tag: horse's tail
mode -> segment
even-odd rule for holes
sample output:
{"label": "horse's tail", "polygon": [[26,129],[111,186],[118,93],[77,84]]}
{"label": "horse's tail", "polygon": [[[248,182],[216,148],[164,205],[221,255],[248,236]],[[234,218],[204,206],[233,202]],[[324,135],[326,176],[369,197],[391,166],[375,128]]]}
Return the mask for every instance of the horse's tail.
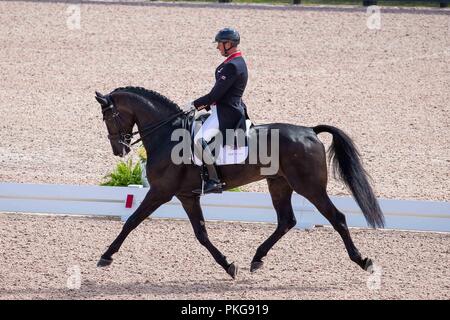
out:
{"label": "horse's tail", "polygon": [[346,135],[343,131],[335,127],[326,125],[320,125],[313,128],[314,132],[318,134],[322,132],[327,132],[333,135],[333,141],[329,149],[329,159],[333,164],[333,172],[335,177],[339,177],[351,191],[355,199],[362,211],[368,224],[373,227],[384,227],[384,216],[370,184],[368,180],[369,176],[363,167],[360,159],[360,155],[356,147],[350,137]]}

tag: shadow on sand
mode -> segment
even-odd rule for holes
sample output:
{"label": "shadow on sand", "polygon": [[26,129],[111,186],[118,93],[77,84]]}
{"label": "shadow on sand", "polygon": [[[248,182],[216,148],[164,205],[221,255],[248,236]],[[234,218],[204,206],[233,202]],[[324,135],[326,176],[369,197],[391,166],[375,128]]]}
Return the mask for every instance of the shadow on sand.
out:
{"label": "shadow on sand", "polygon": [[197,280],[156,282],[147,280],[145,283],[140,282],[122,283],[113,282],[105,283],[96,283],[92,281],[86,281],[82,282],[80,289],[71,290],[67,288],[31,288],[9,289],[0,289],[0,297],[7,300],[10,295],[15,298],[22,297],[26,299],[107,299],[113,297],[120,300],[120,296],[134,296],[129,299],[187,299],[194,294],[198,293],[215,295],[219,294],[224,297],[227,297],[229,293],[259,292],[266,293],[273,291],[282,291],[310,293],[321,292],[336,290],[336,287],[323,286],[319,282],[317,286],[304,286],[295,284],[274,286],[270,285],[262,285],[249,280],[239,280],[235,281],[231,280],[225,280],[207,281]]}

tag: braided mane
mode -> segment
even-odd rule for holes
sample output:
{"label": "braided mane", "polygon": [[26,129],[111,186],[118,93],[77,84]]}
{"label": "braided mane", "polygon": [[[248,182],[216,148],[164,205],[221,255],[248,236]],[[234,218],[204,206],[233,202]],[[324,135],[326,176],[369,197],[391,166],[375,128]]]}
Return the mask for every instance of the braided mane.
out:
{"label": "braided mane", "polygon": [[174,108],[178,111],[182,111],[181,110],[178,105],[166,97],[157,92],[140,87],[126,86],[128,87],[121,87],[117,88],[110,93],[117,92],[128,92],[136,94],[141,96],[148,100],[150,100],[158,102],[161,104],[169,106]]}

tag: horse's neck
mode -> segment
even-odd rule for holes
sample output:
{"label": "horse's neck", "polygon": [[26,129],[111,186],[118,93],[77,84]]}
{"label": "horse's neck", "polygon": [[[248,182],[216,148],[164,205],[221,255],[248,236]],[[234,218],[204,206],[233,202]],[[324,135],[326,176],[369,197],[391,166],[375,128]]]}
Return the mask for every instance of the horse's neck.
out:
{"label": "horse's neck", "polygon": [[164,120],[168,119],[172,116],[174,112],[169,111],[162,106],[157,105],[156,103],[152,106],[142,103],[137,104],[134,111],[137,125],[139,130],[142,130],[146,128],[157,124],[164,121]]}
{"label": "horse's neck", "polygon": [[[143,138],[143,143],[146,149],[154,150],[161,146],[162,141],[168,142],[171,141],[171,135],[173,131],[181,126],[181,121],[177,118],[173,118],[177,111],[162,105],[160,105],[156,104],[153,106],[142,104],[140,106],[136,105],[135,110],[135,114],[136,124],[140,133]],[[149,135],[148,130],[154,130]],[[179,125],[174,125],[174,123],[179,123]]]}

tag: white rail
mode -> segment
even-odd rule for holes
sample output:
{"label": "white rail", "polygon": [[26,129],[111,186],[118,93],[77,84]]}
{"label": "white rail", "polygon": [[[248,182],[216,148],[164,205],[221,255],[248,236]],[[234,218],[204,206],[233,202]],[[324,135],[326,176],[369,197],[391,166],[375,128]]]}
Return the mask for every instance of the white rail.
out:
{"label": "white rail", "polygon": [[[119,216],[123,220],[133,213],[149,189],[145,188],[85,186],[32,184],[0,183],[0,212],[13,212],[67,214],[98,216]],[[450,232],[450,203],[446,202],[378,199],[386,218],[386,228],[394,229]],[[262,193],[226,192],[220,195],[207,195],[202,197],[201,201],[205,219],[212,220],[259,222],[276,222],[276,213],[272,206],[270,195]],[[306,200],[302,196],[294,195],[293,200],[294,211],[298,222],[297,228],[309,228],[315,225],[329,225],[328,221]],[[351,197],[331,197],[333,202],[346,216],[348,225],[352,227],[368,227],[359,208]],[[157,210],[152,216],[170,218],[188,218],[181,205],[175,197],[171,201]],[[127,198],[131,207],[126,209]]]}

